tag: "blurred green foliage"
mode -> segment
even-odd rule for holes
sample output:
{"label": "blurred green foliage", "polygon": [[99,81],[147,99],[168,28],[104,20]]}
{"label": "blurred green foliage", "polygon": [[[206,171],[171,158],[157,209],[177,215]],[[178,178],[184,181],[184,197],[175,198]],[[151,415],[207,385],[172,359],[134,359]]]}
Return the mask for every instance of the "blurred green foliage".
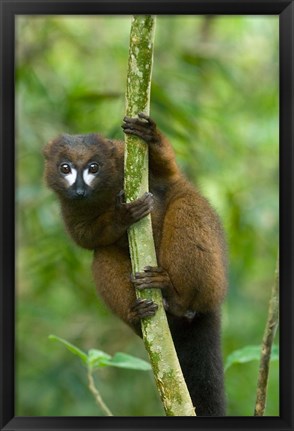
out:
{"label": "blurred green foliage", "polygon": [[[49,333],[55,333],[86,350],[94,348],[112,353],[120,351],[147,359],[142,342],[130,329],[109,312],[96,295],[90,271],[91,253],[75,246],[65,233],[55,197],[44,185],[42,148],[47,141],[61,132],[82,133],[97,131],[111,138],[124,138],[120,127],[124,113],[124,98],[130,24],[130,17],[75,16],[17,16],[16,38],[17,238],[17,388],[17,415],[33,416],[54,415],[100,415],[85,385],[84,369],[71,356],[48,340]],[[190,180],[196,184],[218,211],[224,223],[228,241],[230,290],[223,308],[223,357],[248,345],[257,345],[261,343],[266,320],[268,303],[273,282],[278,240],[278,17],[196,16],[160,16],[157,22],[151,104],[151,115],[173,144],[180,165]],[[115,415],[162,415],[163,411],[151,374],[108,368],[99,374],[98,388]],[[258,368],[258,361],[231,366],[225,373],[229,415],[253,415]],[[279,415],[279,381],[278,362],[272,362],[266,415]]]}

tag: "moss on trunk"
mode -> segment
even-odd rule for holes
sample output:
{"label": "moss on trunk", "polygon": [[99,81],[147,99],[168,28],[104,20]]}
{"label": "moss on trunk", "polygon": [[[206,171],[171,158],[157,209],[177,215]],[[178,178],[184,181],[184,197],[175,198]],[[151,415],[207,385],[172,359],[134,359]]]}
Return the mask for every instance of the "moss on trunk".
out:
{"label": "moss on trunk", "polygon": [[[145,346],[148,351],[156,382],[164,407],[167,416],[194,416],[195,412],[181,370],[173,343],[162,302],[162,296],[160,290],[150,289],[136,293],[138,297],[151,299],[158,304],[158,310],[153,318],[146,318],[142,320],[142,329]],[[136,117],[140,111],[149,115],[150,94],[154,38],[155,18],[151,16],[137,16],[133,18],[130,36],[129,59],[128,68],[126,98],[126,115],[130,117]],[[148,190],[148,147],[143,141],[136,137],[125,135],[125,182],[124,186],[127,201],[132,201]],[[153,240],[151,219],[150,215],[131,226],[128,232],[129,244],[133,272],[142,272],[145,266],[157,266],[156,254]]]}

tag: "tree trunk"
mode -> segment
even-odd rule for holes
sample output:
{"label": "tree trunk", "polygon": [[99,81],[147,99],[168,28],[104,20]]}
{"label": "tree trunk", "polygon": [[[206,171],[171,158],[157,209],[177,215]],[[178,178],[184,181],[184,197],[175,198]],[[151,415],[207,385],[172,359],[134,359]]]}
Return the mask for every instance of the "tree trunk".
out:
{"label": "tree trunk", "polygon": [[[194,416],[195,412],[181,370],[172,339],[162,301],[161,290],[153,289],[137,292],[138,297],[151,299],[159,305],[155,317],[142,319],[142,330],[144,343],[149,355],[155,379],[164,407],[167,416]],[[155,18],[150,16],[137,16],[133,18],[130,36],[129,58],[128,67],[126,99],[126,115],[130,117],[136,117],[140,111],[149,116],[150,94],[153,52]],[[131,201],[143,195],[148,189],[148,148],[145,142],[136,137],[125,135],[125,182],[124,186],[127,202]],[[151,217],[149,215],[130,227],[128,234],[133,273],[142,272],[145,266],[157,266],[156,255],[152,233]]]}

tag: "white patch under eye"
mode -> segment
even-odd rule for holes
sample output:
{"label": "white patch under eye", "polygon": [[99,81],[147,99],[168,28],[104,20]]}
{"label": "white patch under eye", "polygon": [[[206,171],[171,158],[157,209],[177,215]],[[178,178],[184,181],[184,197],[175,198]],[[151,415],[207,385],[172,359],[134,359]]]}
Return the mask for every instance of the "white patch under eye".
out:
{"label": "white patch under eye", "polygon": [[89,169],[88,168],[83,171],[83,178],[85,183],[89,186],[91,186],[92,181],[95,179],[96,175],[89,173]]}
{"label": "white patch under eye", "polygon": [[71,172],[68,174],[64,176],[65,179],[68,183],[69,188],[71,186],[75,183],[77,176],[77,170],[73,168],[71,168]]}

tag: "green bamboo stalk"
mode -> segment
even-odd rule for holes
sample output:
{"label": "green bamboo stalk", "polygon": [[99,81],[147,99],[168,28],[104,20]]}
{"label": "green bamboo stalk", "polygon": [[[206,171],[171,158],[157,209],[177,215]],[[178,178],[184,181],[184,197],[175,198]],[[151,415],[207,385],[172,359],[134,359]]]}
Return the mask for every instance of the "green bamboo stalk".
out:
{"label": "green bamboo stalk", "polygon": [[[142,330],[144,343],[149,355],[155,379],[161,398],[167,416],[195,416],[195,411],[185,381],[183,377],[170,332],[164,308],[162,302],[162,296],[159,289],[146,289],[140,292],[136,292],[137,297],[151,299],[159,306],[155,317],[142,319]],[[155,18],[151,16],[137,16],[133,18],[130,35],[130,40],[126,97],[126,117],[136,117],[140,111],[149,115],[151,79],[153,58],[153,52],[155,25]],[[143,195],[148,189],[148,148],[145,142],[135,136],[125,135],[125,182],[124,186],[127,203]],[[129,244],[133,273],[142,272],[145,266],[158,266],[152,233],[151,217],[149,215],[130,227],[128,231]]]}

